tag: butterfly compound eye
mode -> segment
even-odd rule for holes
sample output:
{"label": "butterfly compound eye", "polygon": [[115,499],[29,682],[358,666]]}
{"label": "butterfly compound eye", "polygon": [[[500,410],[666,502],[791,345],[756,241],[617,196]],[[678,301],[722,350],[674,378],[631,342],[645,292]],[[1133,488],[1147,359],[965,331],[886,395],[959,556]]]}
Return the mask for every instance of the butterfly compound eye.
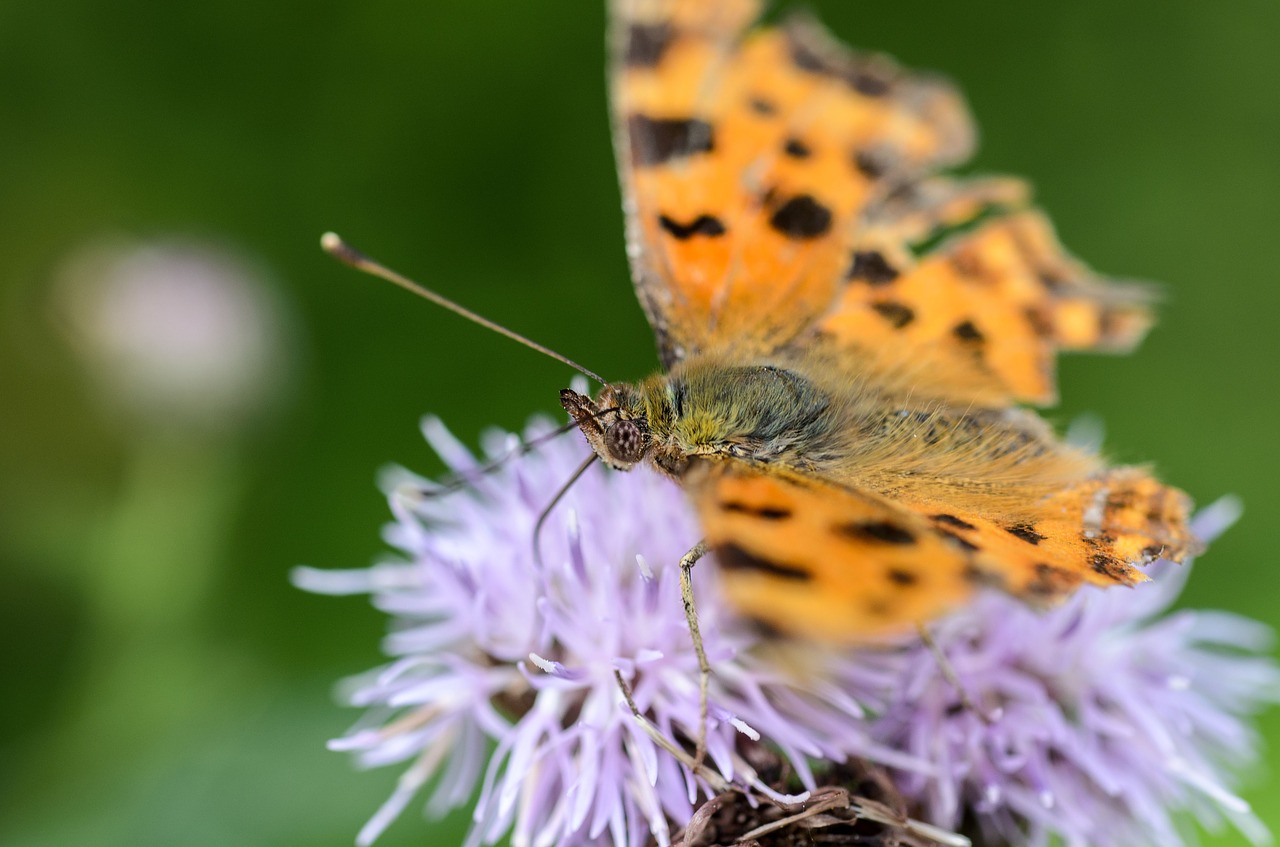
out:
{"label": "butterfly compound eye", "polygon": [[640,427],[632,420],[620,420],[608,427],[604,435],[604,444],[613,459],[630,464],[638,462],[643,458],[645,450],[644,437]]}

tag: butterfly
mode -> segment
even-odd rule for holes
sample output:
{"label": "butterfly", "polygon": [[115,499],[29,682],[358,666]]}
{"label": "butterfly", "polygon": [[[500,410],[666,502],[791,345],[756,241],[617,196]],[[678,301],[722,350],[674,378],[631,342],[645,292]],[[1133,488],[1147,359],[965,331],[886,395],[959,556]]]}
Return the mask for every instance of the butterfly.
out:
{"label": "butterfly", "polygon": [[1128,351],[1151,323],[1148,288],[1101,279],[1065,252],[1019,179],[944,175],[971,154],[976,136],[964,101],[948,81],[903,69],[889,58],[847,50],[808,17],[791,17],[778,26],[753,26],[761,9],[755,0],[612,0],[610,43],[612,114],[634,288],[654,331],[663,371],[634,384],[608,384],[594,397],[566,389],[560,399],[599,459],[619,471],[646,464],[678,480],[693,501],[728,600],[750,620],[779,633],[838,642],[858,641],[910,628],[943,614],[982,588],[997,587],[1038,606],[1055,604],[1083,585],[1132,585],[1147,578],[1138,567],[1159,558],[1179,560],[1198,548],[1187,526],[1189,499],[1139,467],[1111,467],[1091,452],[1068,445],[1031,409],[1055,401],[1055,357],[1059,350]]}

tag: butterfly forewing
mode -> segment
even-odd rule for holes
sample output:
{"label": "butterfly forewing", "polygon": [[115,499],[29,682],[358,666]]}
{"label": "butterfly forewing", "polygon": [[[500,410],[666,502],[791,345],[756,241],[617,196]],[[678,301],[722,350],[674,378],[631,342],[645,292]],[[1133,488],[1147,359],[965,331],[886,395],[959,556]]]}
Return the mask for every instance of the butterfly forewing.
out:
{"label": "butterfly forewing", "polygon": [[851,248],[860,215],[875,198],[932,167],[962,159],[971,147],[972,132],[964,106],[949,84],[904,73],[888,59],[852,54],[829,40],[816,25],[797,19],[786,27],[746,31],[756,9],[751,3],[631,2],[616,2],[612,78],[614,116],[634,278],[667,364],[696,351],[729,346],[745,354],[771,351],[797,334],[830,307],[852,262]]}

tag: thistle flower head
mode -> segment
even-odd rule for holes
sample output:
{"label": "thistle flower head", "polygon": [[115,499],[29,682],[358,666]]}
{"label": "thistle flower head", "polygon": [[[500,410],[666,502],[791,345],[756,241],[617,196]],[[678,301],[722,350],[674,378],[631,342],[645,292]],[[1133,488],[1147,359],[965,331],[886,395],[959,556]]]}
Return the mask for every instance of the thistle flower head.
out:
{"label": "thistle flower head", "polygon": [[[618,674],[658,734],[679,744],[695,737],[699,725],[698,668],[680,598],[678,561],[700,536],[692,513],[676,485],[643,469],[627,474],[590,469],[550,514],[534,552],[537,518],[586,453],[579,440],[567,436],[448,495],[429,481],[398,471],[386,484],[394,518],[385,535],[395,554],[365,571],[296,571],[299,586],[326,593],[367,593],[394,622],[384,647],[393,661],[348,685],[349,700],[367,709],[363,721],[331,747],[353,752],[364,765],[406,765],[397,790],[359,834],[368,845],[431,782],[428,811],[436,815],[476,798],[470,845],[491,844],[509,834],[515,847],[667,844],[715,789],[662,748],[626,708]],[[912,644],[861,650],[780,647],[739,622],[718,598],[713,562],[694,569],[699,618],[712,668],[707,762],[724,780],[766,795],[743,751],[767,749],[797,790],[814,788],[822,771],[865,758],[889,768],[915,816],[945,827],[969,826],[989,844],[1044,844],[1055,836],[1072,845],[1176,845],[1181,811],[1209,822],[1224,814],[1255,836],[1259,829],[1230,788],[1232,773],[1252,756],[1248,716],[1277,692],[1277,668],[1259,655],[1267,632],[1234,615],[1183,612],[1160,617],[1180,590],[1187,569],[1161,569],[1154,584],[1131,591],[1088,591],[1052,613],[1036,613],[1001,595],[990,595],[936,626],[937,640],[980,713],[966,707],[930,652]],[[426,421],[425,436],[454,472],[466,476],[478,463],[435,419]],[[514,439],[495,432],[485,441],[489,458],[511,451]],[[1220,531],[1225,515],[1211,511],[1201,533]],[[542,421],[525,432],[528,440],[550,430]]]}
{"label": "thistle flower head", "polygon": [[239,424],[265,409],[279,389],[287,354],[285,316],[264,271],[250,260],[223,247],[189,239],[160,239],[149,241],[105,241],[86,244],[64,261],[57,274],[56,303],[60,323],[83,358],[106,406],[136,422],[152,426],[212,432]]}
{"label": "thistle flower head", "polygon": [[[875,735],[881,742],[933,762],[938,770],[929,775],[902,773],[898,785],[928,821],[955,827],[967,817],[978,824],[985,843],[1042,845],[1056,835],[1064,844],[1097,847],[1182,844],[1183,811],[1214,828],[1226,817],[1256,842],[1266,841],[1265,830],[1231,788],[1235,772],[1254,758],[1258,742],[1247,718],[1280,695],[1280,676],[1273,661],[1258,654],[1271,646],[1271,630],[1256,622],[1223,612],[1170,611],[1190,570],[1162,561],[1148,571],[1154,580],[1134,590],[1083,589],[1064,605],[1044,615],[1002,594],[992,593],[937,625],[937,640],[979,713],[959,706],[955,688],[938,674],[936,657],[921,648],[906,654],[896,698],[876,722]],[[1238,505],[1222,500],[1197,516],[1194,532],[1203,540],[1215,537],[1237,518]]]}
{"label": "thistle flower head", "polygon": [[[465,802],[480,782],[471,842],[489,844],[510,833],[516,847],[549,845],[669,843],[671,827],[684,824],[712,789],[659,747],[628,710],[615,674],[628,681],[639,709],[666,739],[694,738],[699,724],[698,666],[681,602],[677,562],[700,537],[695,521],[678,487],[652,472],[611,473],[595,466],[570,489],[548,520],[535,557],[533,527],[584,451],[576,439],[561,439],[453,496],[432,498],[433,483],[399,473],[389,487],[395,520],[386,533],[397,557],[363,572],[300,571],[295,578],[302,587],[332,593],[367,592],[397,623],[384,648],[396,661],[352,685],[351,702],[371,708],[364,722],[333,747],[354,751],[366,766],[411,761],[395,794],[360,834],[359,843],[369,843],[433,776],[440,776],[427,808],[437,813]],[[728,782],[752,780],[752,769],[735,751],[736,738],[768,738],[806,787],[815,784],[808,762],[870,755],[908,767],[920,765],[868,741],[865,711],[890,684],[891,655],[809,662],[819,671],[800,673],[754,649],[758,636],[736,623],[716,599],[714,568],[702,565],[693,572],[706,651],[713,668],[707,743],[708,764]],[[477,462],[436,420],[427,420],[424,434],[455,472],[465,475]],[[511,449],[506,437],[490,438],[490,457]],[[538,423],[525,434],[532,439],[550,428]],[[496,745],[486,766],[486,742]]]}

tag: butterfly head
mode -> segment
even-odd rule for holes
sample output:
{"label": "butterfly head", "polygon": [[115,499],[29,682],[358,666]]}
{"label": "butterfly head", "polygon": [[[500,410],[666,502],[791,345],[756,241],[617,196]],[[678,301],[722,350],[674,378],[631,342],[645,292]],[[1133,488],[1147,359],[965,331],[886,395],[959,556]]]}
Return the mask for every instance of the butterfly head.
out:
{"label": "butterfly head", "polygon": [[619,470],[629,470],[647,457],[652,447],[652,440],[641,397],[633,387],[625,385],[605,385],[596,400],[567,388],[562,390],[560,396],[562,406],[576,422],[596,455],[608,465]]}

